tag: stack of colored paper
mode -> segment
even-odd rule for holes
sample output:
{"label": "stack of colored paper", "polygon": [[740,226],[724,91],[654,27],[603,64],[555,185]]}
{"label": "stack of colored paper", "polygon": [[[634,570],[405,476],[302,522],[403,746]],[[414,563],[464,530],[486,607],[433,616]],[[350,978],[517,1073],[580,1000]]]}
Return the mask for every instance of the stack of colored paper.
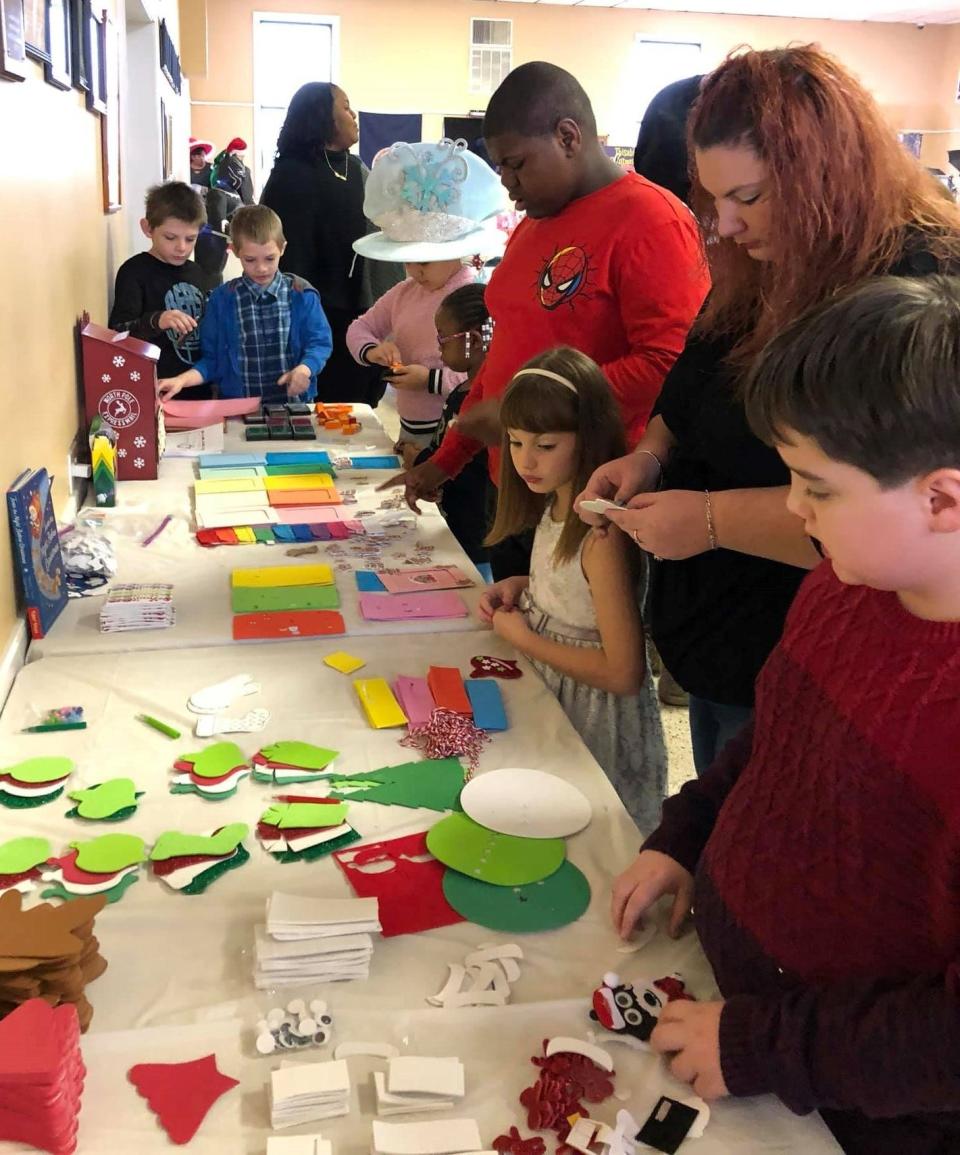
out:
{"label": "stack of colored paper", "polygon": [[330,899],[285,893],[275,891],[267,901],[267,933],[280,941],[293,941],[360,933],[379,933],[380,927],[377,899]]}
{"label": "stack of colored paper", "polygon": [[464,1065],[456,1057],[440,1058],[413,1056],[399,1056],[388,1059],[388,1072],[374,1071],[374,1080],[378,1115],[384,1116],[401,1115],[452,1109],[465,1093]]}
{"label": "stack of colored paper", "polygon": [[14,809],[24,809],[33,808],[54,800],[61,795],[67,781],[75,768],[72,760],[64,757],[47,756],[28,759],[0,769],[0,805]]}
{"label": "stack of colored paper", "polygon": [[241,780],[251,774],[247,758],[236,744],[231,742],[218,742],[197,752],[180,755],[173,765],[178,772],[171,781],[170,792],[174,794],[195,793],[208,800],[218,801],[233,797]]}
{"label": "stack of colored paper", "polygon": [[348,1069],[345,1060],[332,1060],[318,1063],[285,1063],[271,1074],[270,1102],[271,1108],[271,1125],[277,1130],[317,1120],[345,1115],[349,1112],[350,1082]]}
{"label": "stack of colored paper", "polygon": [[257,827],[257,834],[263,847],[280,862],[312,861],[359,841],[360,835],[344,820],[348,805],[334,800],[317,799],[292,801],[280,799],[262,814]]}
{"label": "stack of colored paper", "polygon": [[116,632],[147,629],[162,629],[175,625],[175,611],[172,600],[173,585],[165,583],[149,584],[119,584],[112,587],[100,611],[99,623],[101,632]]}
{"label": "stack of colored paper", "polygon": [[0,1140],[22,1143],[58,1155],[69,1155],[76,1149],[78,1122],[85,1072],[79,1044],[80,1031],[76,1009],[68,1005],[51,1007],[43,999],[35,998],[22,1004],[0,1023]]}
{"label": "stack of colored paper", "polygon": [[267,903],[267,926],[257,932],[255,982],[258,988],[367,978],[373,950],[371,935],[380,931],[377,899],[325,899],[274,892]]}
{"label": "stack of colored paper", "polygon": [[245,823],[233,823],[200,836],[176,831],[167,831],[160,835],[152,848],[150,860],[154,875],[170,888],[191,895],[203,893],[210,884],[226,872],[241,866],[249,860],[249,854],[241,842],[250,830]]}
{"label": "stack of colored paper", "polygon": [[452,1155],[456,1153],[481,1152],[482,1144],[476,1120],[464,1118],[429,1122],[395,1122],[373,1121],[372,1155]]}
{"label": "stack of colored paper", "polygon": [[108,903],[116,903],[139,878],[140,865],[145,859],[145,845],[143,839],[136,835],[115,833],[104,835],[85,841],[78,840],[70,843],[67,851],[58,858],[49,859],[43,877],[48,885],[41,891],[41,897],[69,900],[82,895],[102,895]]}
{"label": "stack of colored paper", "polygon": [[[93,933],[95,916],[105,907],[106,899],[101,895],[76,898],[58,907],[45,903],[23,910],[21,893],[12,890],[0,895],[0,1019],[26,1000],[40,998],[53,1007],[66,1002],[75,1006],[81,1030],[86,1030],[94,1011],[85,996],[85,986],[101,975],[108,965],[99,954],[99,943]],[[0,1046],[0,1062],[7,1052]]]}
{"label": "stack of colored paper", "polygon": [[334,761],[338,755],[337,751],[298,741],[279,741],[264,747],[253,756],[253,776],[256,781],[279,784],[286,784],[313,781],[326,777],[334,772]]}

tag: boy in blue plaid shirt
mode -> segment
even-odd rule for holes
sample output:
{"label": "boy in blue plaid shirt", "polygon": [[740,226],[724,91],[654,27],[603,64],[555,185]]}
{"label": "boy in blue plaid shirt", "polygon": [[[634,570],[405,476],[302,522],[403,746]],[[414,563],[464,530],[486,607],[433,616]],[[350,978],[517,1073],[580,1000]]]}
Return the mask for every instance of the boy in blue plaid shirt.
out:
{"label": "boy in blue plaid shirt", "polygon": [[264,402],[316,397],[316,376],[328,360],[332,347],[331,333],[317,291],[301,277],[279,271],[279,261],[286,245],[280,218],[265,205],[251,205],[237,210],[230,222],[231,247],[243,266],[243,276],[230,281],[211,292],[200,328],[201,357],[190,370],[159,382],[161,398],[170,399],[185,387],[210,382],[217,384],[221,398],[261,397]]}

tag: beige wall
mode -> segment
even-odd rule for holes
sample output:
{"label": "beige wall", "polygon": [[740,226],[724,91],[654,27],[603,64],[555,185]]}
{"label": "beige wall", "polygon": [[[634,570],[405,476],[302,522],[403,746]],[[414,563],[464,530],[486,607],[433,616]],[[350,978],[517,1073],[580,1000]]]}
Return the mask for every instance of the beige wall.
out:
{"label": "beige wall", "polygon": [[[86,110],[82,93],[61,91],[44,82],[41,66],[31,63],[25,82],[0,82],[0,120],[3,142],[0,164],[0,217],[4,222],[5,273],[0,290],[0,406],[5,416],[0,425],[0,481],[4,489],[23,468],[45,466],[56,475],[55,502],[61,509],[67,497],[66,460],[79,423],[73,325],[84,308],[97,318],[104,318],[115,266],[126,257],[123,211],[108,217],[103,214],[100,159],[100,119]],[[4,501],[0,539],[0,652],[4,651],[16,623],[12,560]]]}
{"label": "beige wall", "polygon": [[960,108],[953,99],[960,58],[960,30],[928,25],[923,31],[904,25],[741,17],[478,2],[474,0],[208,0],[208,65],[206,77],[193,80],[192,100],[230,102],[230,107],[193,106],[192,123],[195,135],[211,138],[219,146],[237,132],[252,142],[252,11],[336,13],[341,19],[340,79],[355,108],[372,111],[417,111],[438,114],[425,122],[425,136],[439,129],[439,113],[461,113],[483,105],[486,99],[468,90],[467,59],[470,16],[513,19],[514,60],[548,59],[575,72],[594,100],[601,133],[623,123],[635,99],[636,79],[629,74],[629,49],[636,32],[656,38],[701,41],[705,67],[714,67],[730,49],[745,43],[758,48],[815,40],[845,60],[878,96],[894,128],[960,127]]}

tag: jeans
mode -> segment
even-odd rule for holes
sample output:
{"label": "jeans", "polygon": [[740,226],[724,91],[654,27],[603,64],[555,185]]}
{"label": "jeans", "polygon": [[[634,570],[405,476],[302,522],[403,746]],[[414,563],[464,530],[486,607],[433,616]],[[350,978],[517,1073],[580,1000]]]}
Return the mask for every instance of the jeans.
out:
{"label": "jeans", "polygon": [[690,695],[689,702],[689,720],[695,769],[698,777],[706,772],[726,745],[750,719],[753,713],[753,708],[722,704]]}

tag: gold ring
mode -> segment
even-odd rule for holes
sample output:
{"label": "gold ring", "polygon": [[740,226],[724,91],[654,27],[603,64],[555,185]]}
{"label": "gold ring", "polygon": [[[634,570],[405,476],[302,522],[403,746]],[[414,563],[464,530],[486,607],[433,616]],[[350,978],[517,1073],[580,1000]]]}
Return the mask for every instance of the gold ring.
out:
{"label": "gold ring", "polygon": [[638,547],[643,548],[642,542],[638,536],[638,530],[635,529],[632,533],[633,540],[634,540]]}

